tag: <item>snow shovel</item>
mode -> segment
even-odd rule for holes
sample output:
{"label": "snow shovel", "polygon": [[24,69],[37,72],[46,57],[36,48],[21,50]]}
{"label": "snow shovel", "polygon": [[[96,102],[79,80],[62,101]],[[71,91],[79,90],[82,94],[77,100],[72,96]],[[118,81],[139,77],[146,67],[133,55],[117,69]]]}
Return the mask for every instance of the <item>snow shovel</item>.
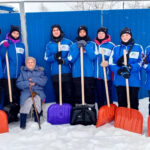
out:
{"label": "snow shovel", "polygon": [[[114,120],[115,115],[115,111],[117,107],[115,104],[110,104],[109,95],[108,89],[107,78],[106,73],[106,69],[107,68],[103,67],[104,76],[105,86],[106,93],[107,105],[102,106],[99,110],[98,113],[98,117],[96,127],[102,126],[103,125]],[[102,48],[102,59],[103,63],[105,60],[104,55],[104,51]]]}
{"label": "snow shovel", "polygon": [[8,123],[15,121],[18,121],[15,119],[19,117],[17,117],[19,111],[19,107],[20,108],[18,104],[14,103],[13,104],[12,95],[11,82],[10,78],[9,63],[8,57],[8,53],[6,51],[5,59],[6,57],[6,64],[7,72],[8,82],[8,86],[9,94],[10,104],[4,107],[4,111],[6,112],[8,119]]}
{"label": "snow shovel", "polygon": [[[48,108],[47,115],[47,121],[53,125],[65,124],[70,123],[70,118],[72,106],[71,105],[66,103],[62,104],[62,86],[61,71],[61,64],[59,64],[59,104],[53,104]],[[61,51],[60,45],[60,41],[58,44],[58,51]],[[60,58],[61,60],[61,57]]]}
{"label": "snow shovel", "polygon": [[[116,110],[115,117],[115,121],[114,126],[118,128],[119,128],[133,132],[137,133],[142,134],[143,126],[143,117],[142,115],[138,110],[130,108],[130,102],[129,87],[129,83],[127,78],[126,80],[126,88],[127,100],[128,108],[122,107],[118,107]],[[124,50],[124,65],[127,65],[126,50]]]}
{"label": "snow shovel", "polygon": [[150,115],[148,118],[148,125],[147,123],[148,127],[148,137],[150,137]]}
{"label": "snow shovel", "polygon": [[40,120],[38,114],[38,113],[35,102],[34,97],[32,93],[32,89],[31,88],[33,87],[29,86],[29,89],[31,94],[33,105],[35,112],[36,117],[38,122],[39,128],[40,130],[41,128]]}
{"label": "snow shovel", "polygon": [[83,47],[80,48],[80,53],[81,69],[81,85],[82,101],[82,105],[81,105],[74,107],[73,108],[71,114],[71,125],[75,125],[79,124],[86,125],[96,125],[96,110],[94,106],[93,107],[89,105],[85,105],[84,87],[84,80],[83,65]]}
{"label": "snow shovel", "polygon": [[7,115],[4,111],[0,110],[0,134],[3,133],[5,133],[9,131],[8,124],[8,120]]}

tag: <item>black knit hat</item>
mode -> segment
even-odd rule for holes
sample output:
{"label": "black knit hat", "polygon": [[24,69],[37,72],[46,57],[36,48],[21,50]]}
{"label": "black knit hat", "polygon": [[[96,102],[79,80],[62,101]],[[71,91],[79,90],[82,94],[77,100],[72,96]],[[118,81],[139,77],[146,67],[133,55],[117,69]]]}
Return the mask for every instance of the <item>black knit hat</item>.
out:
{"label": "black knit hat", "polygon": [[132,38],[132,33],[130,28],[125,27],[125,28],[122,29],[120,33],[120,37],[123,36],[121,35],[126,33],[131,35]]}
{"label": "black knit hat", "polygon": [[58,28],[62,34],[63,32],[60,25],[59,24],[55,24],[51,26],[51,34],[54,28]]}
{"label": "black knit hat", "polygon": [[18,31],[20,35],[20,28],[17,26],[12,25],[10,30],[10,34],[15,31]]}
{"label": "black knit hat", "polygon": [[82,30],[86,31],[87,36],[88,34],[88,28],[86,26],[82,25],[78,28],[78,35],[81,30]]}
{"label": "black knit hat", "polygon": [[108,31],[109,30],[105,27],[101,27],[97,30],[97,34],[100,32],[104,32],[107,36]]}

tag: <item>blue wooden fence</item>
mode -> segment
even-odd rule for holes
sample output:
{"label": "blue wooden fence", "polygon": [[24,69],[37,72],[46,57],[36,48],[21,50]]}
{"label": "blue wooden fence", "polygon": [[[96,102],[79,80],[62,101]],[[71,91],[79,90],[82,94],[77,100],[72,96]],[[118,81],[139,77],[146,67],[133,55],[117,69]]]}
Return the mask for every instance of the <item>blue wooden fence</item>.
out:
{"label": "blue wooden fence", "polygon": [[[81,25],[86,25],[89,30],[89,34],[92,40],[95,38],[97,30],[101,25],[101,11],[72,11],[70,12],[56,12],[34,13],[26,13],[27,32],[28,36],[29,56],[33,56],[37,59],[37,63],[45,68],[46,73],[49,79],[48,83],[45,90],[47,97],[47,102],[51,102],[55,100],[54,92],[50,78],[51,73],[50,70],[50,65],[44,61],[44,54],[46,45],[50,39],[50,29],[53,24],[61,24],[62,28],[65,33],[65,36],[75,42],[75,38],[77,35],[77,28]],[[150,9],[141,9],[139,10],[111,10],[103,11],[103,25],[107,27],[111,36],[112,41],[116,44],[120,44],[120,30],[124,27],[128,27],[132,29],[133,35],[136,42],[141,44],[145,48],[150,42],[150,24],[149,20],[150,16]],[[19,14],[13,13],[11,14],[0,14],[0,27],[2,30],[2,35],[0,36],[0,40],[4,39],[6,34],[9,30],[11,25],[20,25]],[[139,94],[140,99],[147,96],[147,91],[142,87]],[[143,70],[142,77],[144,86],[145,74]],[[115,97],[116,100],[116,96]]]}

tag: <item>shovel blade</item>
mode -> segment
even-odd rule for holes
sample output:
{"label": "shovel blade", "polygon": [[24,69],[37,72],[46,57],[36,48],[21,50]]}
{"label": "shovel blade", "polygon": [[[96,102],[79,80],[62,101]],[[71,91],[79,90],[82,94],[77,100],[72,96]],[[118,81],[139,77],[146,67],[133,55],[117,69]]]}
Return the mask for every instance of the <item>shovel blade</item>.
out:
{"label": "shovel blade", "polygon": [[142,115],[138,110],[124,107],[118,107],[116,110],[115,117],[115,121],[114,126],[118,128],[119,128],[133,132],[137,133],[142,134],[143,128],[143,117]]}
{"label": "shovel blade", "polygon": [[4,111],[0,110],[0,133],[5,133],[9,131],[8,125],[8,121],[6,113]]}
{"label": "shovel blade", "polygon": [[115,115],[115,111],[117,107],[115,104],[110,104],[110,107],[106,105],[101,107],[98,112],[98,117],[96,127],[102,126],[103,125],[114,120]]}

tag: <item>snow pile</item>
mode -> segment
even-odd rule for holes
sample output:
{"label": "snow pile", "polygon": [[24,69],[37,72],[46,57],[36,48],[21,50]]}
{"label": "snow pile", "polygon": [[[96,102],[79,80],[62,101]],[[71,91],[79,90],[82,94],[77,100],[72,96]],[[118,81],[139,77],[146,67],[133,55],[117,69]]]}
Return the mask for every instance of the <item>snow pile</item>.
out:
{"label": "snow pile", "polygon": [[150,138],[147,137],[147,128],[148,106],[148,98],[140,100],[140,110],[144,117],[143,135],[141,135],[116,128],[113,126],[113,122],[105,125],[101,127],[97,128],[94,126],[84,126],[80,125],[72,126],[68,124],[66,125],[57,125],[53,126],[46,122],[46,111],[49,105],[50,104],[45,104],[44,109],[45,110],[43,119],[41,117],[41,125],[42,129],[40,131],[38,128],[38,124],[33,121],[32,119],[28,118],[27,124],[27,128],[24,130],[20,129],[19,122],[15,123],[11,123],[9,126],[10,130],[9,133],[0,134],[0,150],[111,150],[146,150],[150,150]]}

